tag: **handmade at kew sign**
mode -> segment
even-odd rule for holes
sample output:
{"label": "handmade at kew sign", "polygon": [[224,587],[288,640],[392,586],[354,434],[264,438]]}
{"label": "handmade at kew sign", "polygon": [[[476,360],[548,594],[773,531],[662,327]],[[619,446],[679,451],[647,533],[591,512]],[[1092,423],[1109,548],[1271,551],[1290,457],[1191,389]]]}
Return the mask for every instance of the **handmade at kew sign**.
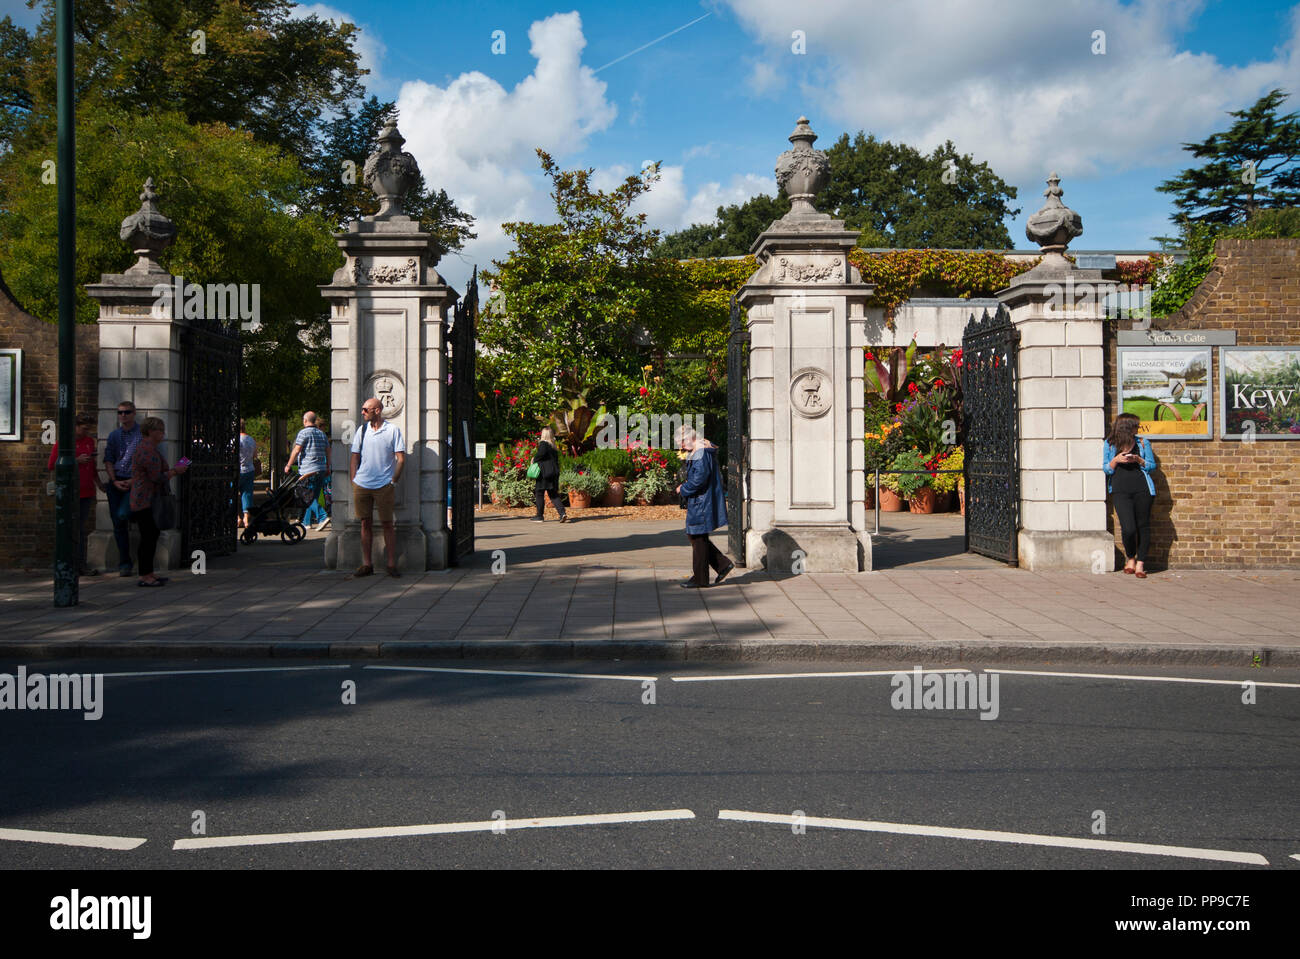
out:
{"label": "handmade at kew sign", "polygon": [[1121,411],[1135,415],[1140,419],[1139,433],[1153,439],[1211,439],[1210,412],[1212,408],[1210,377],[1212,349],[1208,348],[1159,348],[1143,347],[1117,349],[1119,399]]}

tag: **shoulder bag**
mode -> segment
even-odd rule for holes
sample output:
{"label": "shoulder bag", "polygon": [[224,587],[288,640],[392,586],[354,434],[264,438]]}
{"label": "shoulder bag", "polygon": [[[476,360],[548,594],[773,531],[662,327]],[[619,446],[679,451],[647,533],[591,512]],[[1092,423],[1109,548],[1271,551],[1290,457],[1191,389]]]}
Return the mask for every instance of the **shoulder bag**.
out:
{"label": "shoulder bag", "polygon": [[164,480],[158,487],[151,506],[154,523],[161,532],[175,528],[177,519],[177,506],[176,499],[171,490],[170,481]]}

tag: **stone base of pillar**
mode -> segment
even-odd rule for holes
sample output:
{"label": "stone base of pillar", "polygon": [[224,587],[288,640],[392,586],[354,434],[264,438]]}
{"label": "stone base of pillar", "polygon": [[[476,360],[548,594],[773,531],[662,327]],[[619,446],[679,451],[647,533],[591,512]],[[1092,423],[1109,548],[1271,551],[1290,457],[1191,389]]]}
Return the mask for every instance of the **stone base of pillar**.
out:
{"label": "stone base of pillar", "polygon": [[[859,534],[846,526],[779,525],[759,535],[766,569],[775,576],[794,573],[796,560],[801,560],[802,572],[859,572],[870,569],[870,535],[865,533]],[[802,551],[803,556],[796,558],[795,550]]]}
{"label": "stone base of pillar", "polygon": [[[117,570],[119,563],[119,554],[114,533],[110,530],[92,530],[87,543],[87,562],[93,568],[98,568],[109,574]],[[161,532],[155,555],[155,572],[163,572],[188,569],[190,565],[188,558],[181,556],[181,534],[179,530],[170,530]],[[130,529],[130,541],[134,568],[138,569],[139,531],[133,523]]]}
{"label": "stone base of pillar", "polygon": [[[420,525],[398,523],[396,527],[397,568],[403,572],[423,572],[430,569],[446,569],[448,564],[447,530],[427,531]],[[330,569],[354,570],[362,564],[360,525],[350,521],[342,530],[330,530],[325,542],[325,566]],[[382,527],[375,522],[372,557],[376,570],[381,572],[388,565],[385,553]]]}
{"label": "stone base of pillar", "polygon": [[1021,529],[1018,535],[1019,567],[1031,571],[1043,571],[1110,572],[1116,569],[1115,557],[1116,553],[1113,535],[1105,531],[1035,531]]}

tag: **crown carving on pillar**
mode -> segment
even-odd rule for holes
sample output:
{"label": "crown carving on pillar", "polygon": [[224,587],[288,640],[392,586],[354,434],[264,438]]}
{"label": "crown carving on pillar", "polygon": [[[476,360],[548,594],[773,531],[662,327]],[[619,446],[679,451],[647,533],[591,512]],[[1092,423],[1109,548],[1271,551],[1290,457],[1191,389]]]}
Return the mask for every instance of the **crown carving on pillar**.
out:
{"label": "crown carving on pillar", "polygon": [[1028,239],[1040,245],[1043,255],[1054,254],[1063,255],[1071,240],[1083,234],[1080,215],[1063,204],[1059,177],[1054,171],[1046,182],[1050,185],[1043,195],[1048,198],[1043,206],[1027,220],[1026,233]]}
{"label": "crown carving on pillar", "polygon": [[125,272],[130,275],[139,274],[162,274],[166,272],[157,259],[173,242],[177,234],[177,226],[157,208],[158,195],[155,190],[152,178],[147,178],[140,194],[141,205],[139,210],[125,218],[121,224],[120,239],[129,244],[132,250],[140,259]]}
{"label": "crown carving on pillar", "polygon": [[404,215],[403,202],[406,196],[419,183],[420,173],[417,162],[412,154],[400,150],[405,140],[398,131],[395,119],[390,119],[385,125],[377,139],[378,147],[366,160],[363,173],[364,183],[369,186],[381,202],[380,208],[371,219],[382,220]]}

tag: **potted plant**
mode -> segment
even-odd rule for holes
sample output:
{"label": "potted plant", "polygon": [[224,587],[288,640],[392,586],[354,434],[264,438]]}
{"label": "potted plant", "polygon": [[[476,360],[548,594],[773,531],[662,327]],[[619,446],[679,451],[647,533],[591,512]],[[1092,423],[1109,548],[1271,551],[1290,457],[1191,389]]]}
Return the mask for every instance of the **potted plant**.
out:
{"label": "potted plant", "polygon": [[583,509],[590,507],[593,499],[604,495],[609,486],[609,478],[604,474],[596,470],[562,471],[559,481],[561,492],[568,492],[570,508]]}
{"label": "potted plant", "polygon": [[609,486],[599,505],[606,507],[620,507],[624,505],[626,498],[627,477],[632,476],[633,466],[631,457],[626,450],[611,448],[599,448],[582,455],[582,468],[594,470],[603,473],[609,477]]}
{"label": "potted plant", "polygon": [[[925,461],[916,450],[907,450],[898,454],[891,462],[889,468],[892,472],[888,476],[889,488],[902,499],[908,499],[912,513],[933,513],[934,503],[934,494],[929,485],[929,478],[924,471],[926,467]],[[882,508],[885,506],[882,489]],[[882,475],[882,487],[886,481]]]}
{"label": "potted plant", "polygon": [[639,477],[626,487],[627,496],[633,497],[636,505],[652,505],[655,501],[675,489],[672,477],[666,469],[653,468],[647,470]]}
{"label": "potted plant", "polygon": [[949,455],[939,454],[928,461],[927,467],[937,471],[937,475],[931,478],[930,485],[942,500],[936,504],[939,511],[952,511],[955,507],[956,494],[962,477],[961,473],[947,472],[953,470],[962,470],[964,461],[964,449],[958,445]]}

